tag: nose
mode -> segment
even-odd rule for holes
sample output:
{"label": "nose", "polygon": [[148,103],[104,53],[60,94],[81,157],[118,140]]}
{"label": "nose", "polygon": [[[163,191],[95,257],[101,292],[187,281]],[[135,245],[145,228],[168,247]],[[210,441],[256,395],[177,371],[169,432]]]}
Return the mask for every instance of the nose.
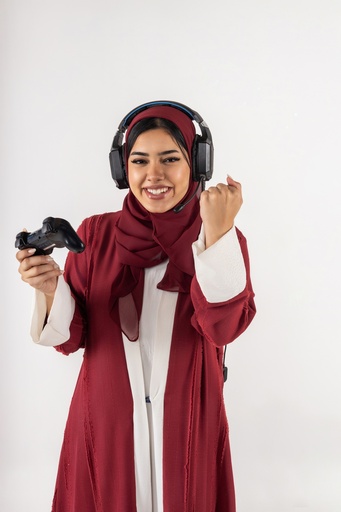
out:
{"label": "nose", "polygon": [[165,176],[163,168],[161,162],[156,160],[157,161],[151,161],[149,164],[147,171],[147,179],[152,182],[156,182],[162,180]]}

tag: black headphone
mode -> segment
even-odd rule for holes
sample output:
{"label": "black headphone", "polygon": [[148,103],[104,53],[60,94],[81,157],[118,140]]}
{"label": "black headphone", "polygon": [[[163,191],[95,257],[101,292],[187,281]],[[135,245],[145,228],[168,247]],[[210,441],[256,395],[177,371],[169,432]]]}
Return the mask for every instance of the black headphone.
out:
{"label": "black headphone", "polygon": [[176,102],[165,100],[160,100],[142,104],[129,112],[121,122],[114,137],[109,156],[112,177],[119,189],[129,188],[129,185],[125,168],[124,147],[124,135],[132,120],[142,111],[155,106],[169,106],[178,109],[187,115],[191,120],[196,122],[199,126],[201,131],[201,135],[196,134],[193,144],[192,155],[192,177],[193,181],[207,181],[211,179],[213,172],[213,144],[210,130],[200,115],[196,112],[185,105]]}

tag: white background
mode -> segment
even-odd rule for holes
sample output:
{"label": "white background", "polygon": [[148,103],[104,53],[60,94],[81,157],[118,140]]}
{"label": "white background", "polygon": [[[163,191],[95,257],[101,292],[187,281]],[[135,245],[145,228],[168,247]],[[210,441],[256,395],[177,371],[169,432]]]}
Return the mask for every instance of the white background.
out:
{"label": "white background", "polygon": [[[159,99],[172,99],[189,105],[201,114],[212,131],[215,145],[215,172],[212,182],[224,181],[226,172],[243,184],[244,204],[236,223],[248,238],[258,313],[251,327],[228,349],[229,375],[226,392],[239,512],[340,512],[341,506],[340,249],[340,96],[341,4],[339,0],[209,0],[144,0],[1,0],[1,276],[1,442],[0,509],[4,512],[47,512],[50,508],[65,420],[83,354],[66,357],[30,341],[29,328],[33,291],[18,278],[14,244],[15,235],[23,228],[37,230],[46,216],[64,217],[77,227],[83,218],[92,214],[119,209],[125,193],[116,189],[110,176],[108,154],[118,123],[129,110],[143,102]],[[65,259],[64,249],[53,252],[60,265]]]}

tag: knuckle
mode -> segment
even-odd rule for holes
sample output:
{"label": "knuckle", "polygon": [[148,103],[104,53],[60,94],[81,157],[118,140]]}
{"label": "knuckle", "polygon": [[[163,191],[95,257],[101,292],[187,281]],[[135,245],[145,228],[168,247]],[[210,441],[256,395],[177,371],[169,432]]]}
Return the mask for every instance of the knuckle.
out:
{"label": "knuckle", "polygon": [[40,268],[36,266],[34,266],[30,269],[30,273],[31,277],[37,277],[40,273]]}
{"label": "knuckle", "polygon": [[210,187],[208,190],[209,196],[213,198],[216,196],[218,191],[217,187]]}

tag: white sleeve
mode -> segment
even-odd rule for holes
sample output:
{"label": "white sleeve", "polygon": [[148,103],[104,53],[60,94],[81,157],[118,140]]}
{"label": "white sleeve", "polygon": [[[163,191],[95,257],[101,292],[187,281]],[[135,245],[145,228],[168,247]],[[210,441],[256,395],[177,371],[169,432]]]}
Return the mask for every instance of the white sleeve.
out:
{"label": "white sleeve", "polygon": [[235,227],[230,230],[221,238],[206,250],[205,245],[205,238],[204,229],[202,225],[198,240],[192,245],[196,275],[198,282],[203,293],[208,302],[214,303],[227,301],[242,292],[246,285],[246,271],[243,257]]}
{"label": "white sleeve", "polygon": [[68,340],[70,336],[69,328],[72,320],[75,308],[75,302],[71,294],[69,286],[65,281],[62,275],[58,279],[58,281],[53,304],[45,325],[46,316],[47,312],[45,295],[41,292],[35,290],[35,302],[34,306],[30,333],[33,341],[38,344],[46,346],[56,346],[60,345]]}

